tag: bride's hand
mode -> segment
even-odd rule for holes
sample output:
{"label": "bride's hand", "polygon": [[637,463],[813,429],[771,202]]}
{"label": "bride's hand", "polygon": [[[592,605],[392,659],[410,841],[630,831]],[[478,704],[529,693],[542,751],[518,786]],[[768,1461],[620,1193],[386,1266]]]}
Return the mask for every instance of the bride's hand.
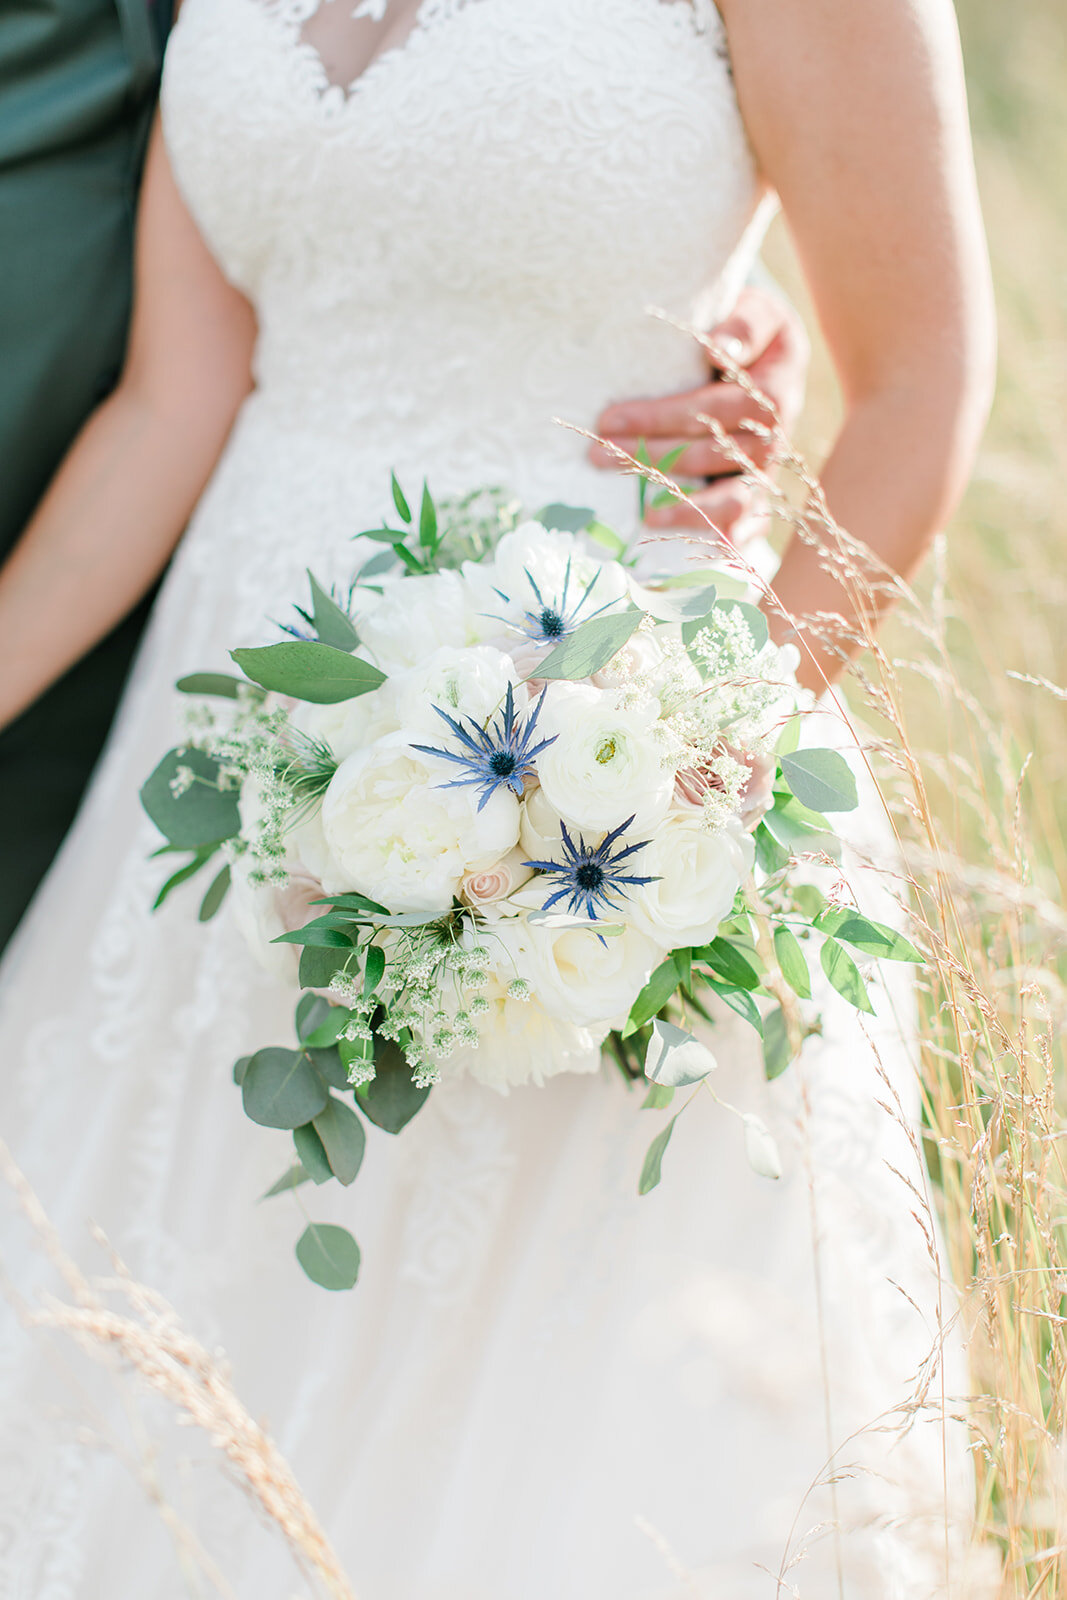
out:
{"label": "bride's hand", "polygon": [[[691,494],[689,503],[678,502],[647,513],[646,522],[652,528],[691,527],[707,531],[706,516],[724,539],[739,543],[759,530],[759,514],[751,493],[740,481],[735,463],[726,457],[698,416],[714,416],[738,446],[759,467],[768,465],[768,443],[742,426],[747,421],[767,421],[766,415],[744,390],[713,372],[708,383],[693,390],[656,399],[637,399],[610,405],[596,421],[594,431],[635,456],[643,439],[649,458],[655,463],[683,443],[692,441],[670,470],[672,476],[708,479],[707,486]],[[788,430],[798,414],[803,400],[809,353],[808,339],[798,314],[782,296],[763,288],[744,289],[731,316],[710,331],[710,340],[748,373],[755,387],[770,400]],[[619,463],[603,446],[593,445],[589,457],[600,468],[619,470]]]}

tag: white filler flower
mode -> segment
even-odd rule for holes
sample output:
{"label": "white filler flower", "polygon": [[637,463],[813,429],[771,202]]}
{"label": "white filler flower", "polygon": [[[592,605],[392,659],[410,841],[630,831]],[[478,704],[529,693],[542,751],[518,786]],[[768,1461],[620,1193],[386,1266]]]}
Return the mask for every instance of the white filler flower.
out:
{"label": "white filler flower", "polygon": [[518,842],[519,804],[506,788],[498,788],[479,812],[477,792],[469,788],[443,788],[438,764],[414,752],[405,733],[389,735],[340,764],[322,802],[323,829],[338,875],[327,887],[332,892],[349,888],[366,894],[394,912],[448,910],[466,874],[492,866]]}
{"label": "white filler flower", "polygon": [[634,706],[622,706],[619,695],[584,684],[560,683],[550,685],[540,720],[544,737],[556,735],[555,741],[538,759],[538,774],[546,800],[568,823],[589,835],[607,832],[634,815],[633,838],[644,837],[666,814],[673,794],[674,771],[665,761],[665,745],[657,735],[659,703],[652,701]]}
{"label": "white filler flower", "polygon": [[714,938],[720,922],[729,915],[738,889],[753,867],[754,849],[752,838],[734,817],[714,831],[708,829],[700,815],[688,810],[670,814],[658,827],[640,856],[640,873],[658,880],[632,890],[627,916],[650,937],[671,949],[703,944]]}

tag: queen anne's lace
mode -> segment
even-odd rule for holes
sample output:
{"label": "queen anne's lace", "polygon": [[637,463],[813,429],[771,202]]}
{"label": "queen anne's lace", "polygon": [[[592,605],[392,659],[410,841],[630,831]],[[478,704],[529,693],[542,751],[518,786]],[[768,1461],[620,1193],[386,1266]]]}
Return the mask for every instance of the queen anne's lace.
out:
{"label": "queen anne's lace", "polygon": [[[567,1076],[503,1100],[474,1083],[442,1087],[399,1141],[371,1132],[358,1194],[311,1194],[309,1212],[351,1225],[369,1263],[355,1297],[329,1296],[299,1280],[289,1256],[299,1219],[293,1198],[250,1205],[285,1165],[285,1139],[244,1120],[227,1065],[244,1050],[288,1038],[288,999],[255,971],[225,916],[198,928],[193,890],[180,889],[154,919],[148,908],[162,875],[135,788],[170,742],[174,678],[261,638],[309,564],[324,583],[348,571],[352,534],[386,509],[390,466],[410,485],[425,472],[440,496],[500,482],[535,508],[550,499],[592,505],[625,532],[633,517],[634,485],[587,468],[583,443],[551,419],[589,425],[607,401],[697,382],[700,356],[646,307],[689,319],[725,308],[743,278],[759,226],[760,187],[732,90],[720,20],[708,0],[424,0],[414,30],[345,89],[330,82],[304,28],[318,0],[185,0],[165,68],[164,125],[178,181],[225,271],[253,299],[258,317],[257,381],[166,585],[107,757],[71,840],[3,972],[0,1125],[72,1245],[93,1216],[143,1277],[172,1296],[201,1339],[227,1345],[243,1398],[270,1423],[364,1594],[435,1600],[666,1594],[666,1570],[633,1518],[647,1515],[720,1595],[769,1594],[793,1512],[827,1455],[809,1230],[809,1182],[818,1218],[835,1443],[900,1399],[932,1333],[932,1283],[910,1196],[881,1160],[918,1176],[907,1139],[877,1104],[888,1096],[861,1028],[840,1015],[790,1078],[764,1083],[754,1035],[724,1020],[715,1041],[723,1096],[772,1125],[788,1169],[776,1190],[749,1173],[731,1120],[693,1115],[678,1126],[661,1190],[639,1204],[632,1191],[651,1127],[618,1084]],[[121,1466],[93,1447],[113,1413],[105,1384],[87,1434],[83,1399],[4,1322],[0,1347],[0,1593],[23,1600],[188,1596],[170,1541]],[[921,1517],[939,1497],[940,1449],[921,1427],[890,1458],[882,1435],[851,1450],[887,1475],[840,1484],[848,1593],[862,1600],[932,1591]],[[201,1466],[169,1484],[237,1593],[272,1600],[298,1590],[274,1543]],[[880,1003],[880,1057],[908,1106],[914,1099],[890,1005]],[[837,1592],[832,1539],[787,1578],[814,1596]],[[26,1290],[34,1258],[4,1240],[4,1269]],[[833,1509],[819,1496],[799,1516],[804,1531]]]}

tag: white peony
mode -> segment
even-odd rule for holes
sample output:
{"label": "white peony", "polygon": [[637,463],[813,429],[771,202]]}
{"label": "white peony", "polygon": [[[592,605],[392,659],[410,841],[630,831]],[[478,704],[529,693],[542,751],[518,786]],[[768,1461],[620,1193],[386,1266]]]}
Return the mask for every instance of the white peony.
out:
{"label": "white peony", "polygon": [[635,829],[643,832],[655,826],[668,810],[674,787],[674,769],[665,761],[666,745],[657,735],[659,702],[624,707],[619,693],[599,690],[587,684],[554,683],[549,686],[539,725],[545,737],[556,735],[555,741],[538,759],[538,775],[546,799],[567,822],[587,835],[607,832],[635,815]]}
{"label": "white peony", "polygon": [[563,1073],[591,1073],[598,1070],[601,1056],[600,1043],[591,1031],[551,1016],[539,1007],[536,1000],[522,1001],[509,997],[506,982],[494,975],[483,993],[489,1005],[488,1013],[478,1019],[479,1048],[458,1047],[444,1064],[444,1074],[449,1077],[465,1074],[503,1093],[522,1084],[541,1085],[547,1078]]}
{"label": "white peony", "polygon": [[400,725],[423,742],[437,743],[453,738],[446,725],[433,708],[437,706],[456,719],[468,718],[483,726],[503,711],[508,684],[519,691],[515,695],[516,710],[524,709],[528,696],[509,657],[497,649],[481,645],[461,649],[450,646],[440,647],[418,665],[390,680],[395,693]]}
{"label": "white peony", "polygon": [[308,736],[326,744],[339,762],[388,733],[396,731],[399,727],[395,689],[392,680],[388,680],[375,691],[335,704],[298,703],[291,716],[293,726]]}
{"label": "white peony", "polygon": [[[589,928],[557,927],[550,923],[526,922],[523,941],[515,956],[522,975],[532,984],[536,999],[553,1015],[581,1027],[589,1027],[602,1034],[624,1024],[634,1000],[666,953],[665,948],[636,927],[626,926],[621,934],[599,936]],[[515,899],[524,905],[540,903],[532,890],[522,890]]]}
{"label": "white peony", "polygon": [[659,880],[631,889],[627,916],[651,938],[673,949],[703,944],[714,938],[720,922],[730,913],[737,890],[753,868],[754,848],[751,837],[735,817],[713,832],[703,825],[699,814],[686,810],[671,813],[659,826],[647,846],[635,859],[634,873]]}
{"label": "white peony", "polygon": [[394,912],[448,910],[467,873],[489,867],[515,846],[518,837],[519,804],[512,792],[498,787],[482,810],[478,811],[479,791],[475,787],[444,788],[438,769],[448,765],[414,751],[405,732],[387,736],[343,761],[324,796],[322,811],[323,831],[338,873],[329,890],[353,889],[366,894]]}
{"label": "white peony", "polygon": [[361,637],[379,666],[388,676],[421,665],[430,653],[444,646],[460,648],[479,643],[494,627],[471,609],[469,591],[457,572],[452,570],[421,576],[408,576],[389,583],[377,607],[360,624]]}

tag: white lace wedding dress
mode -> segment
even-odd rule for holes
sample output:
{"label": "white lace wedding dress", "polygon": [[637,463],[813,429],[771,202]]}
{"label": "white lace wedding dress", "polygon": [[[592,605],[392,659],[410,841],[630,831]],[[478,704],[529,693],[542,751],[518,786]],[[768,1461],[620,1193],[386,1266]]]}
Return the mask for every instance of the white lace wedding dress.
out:
{"label": "white lace wedding dress", "polygon": [[[532,508],[550,499],[592,504],[622,528],[634,525],[635,485],[586,466],[583,442],[552,419],[588,425],[609,399],[670,391],[700,376],[696,349],[646,308],[706,320],[729,306],[762,230],[761,191],[734,96],[721,22],[707,0],[422,0],[414,25],[343,91],[302,29],[315,0],[186,0],[166,61],[163,122],[178,181],[215,254],[258,309],[257,382],[170,573],[106,757],[81,815],[2,972],[0,1128],[75,1254],[100,1266],[86,1223],[98,1221],[137,1274],[171,1298],[197,1335],[227,1350],[239,1394],[273,1429],[365,1600],[649,1600],[678,1595],[775,1600],[779,1568],[806,1550],[786,1580],[811,1600],[914,1600],[940,1591],[946,1526],[941,1427],[923,1411],[899,1425],[937,1331],[938,1282],[913,1192],[924,1180],[891,1098],[914,1115],[908,985],[880,989],[869,1030],[833,998],[800,1066],[768,1086],[749,1030],[719,1025],[720,1093],[774,1126],[787,1172],[777,1185],[748,1170],[736,1122],[707,1100],[680,1122],[658,1191],[639,1201],[635,1178],[659,1122],[611,1072],[501,1095],[468,1082],[442,1086],[399,1140],[371,1131],[364,1170],[351,1191],[310,1193],[311,1214],[348,1223],[365,1252],[356,1292],[331,1296],[304,1280],[291,1251],[304,1222],[294,1196],[254,1203],[288,1161],[286,1137],[248,1123],[229,1073],[234,1056],[290,1037],[291,1002],[254,969],[226,915],[198,927],[194,891],[148,911],[162,872],[136,789],[176,733],[175,678],[190,669],[224,665],[231,644],[266,640],[311,567],[328,580],[354,564],[350,536],[388,509],[388,473],[446,494],[489,483],[510,484]],[[132,1423],[112,1403],[118,1381],[0,1312],[0,1593],[12,1600],[145,1600],[214,1592],[150,1506],[145,1480],[198,1534],[241,1600],[280,1600],[310,1591],[278,1539],[221,1480],[206,1441],[168,1433],[154,1404]],[[52,1276],[8,1206],[3,1210],[4,1269],[25,1297]],[[967,1502],[963,1443],[949,1434],[948,1501]]]}

